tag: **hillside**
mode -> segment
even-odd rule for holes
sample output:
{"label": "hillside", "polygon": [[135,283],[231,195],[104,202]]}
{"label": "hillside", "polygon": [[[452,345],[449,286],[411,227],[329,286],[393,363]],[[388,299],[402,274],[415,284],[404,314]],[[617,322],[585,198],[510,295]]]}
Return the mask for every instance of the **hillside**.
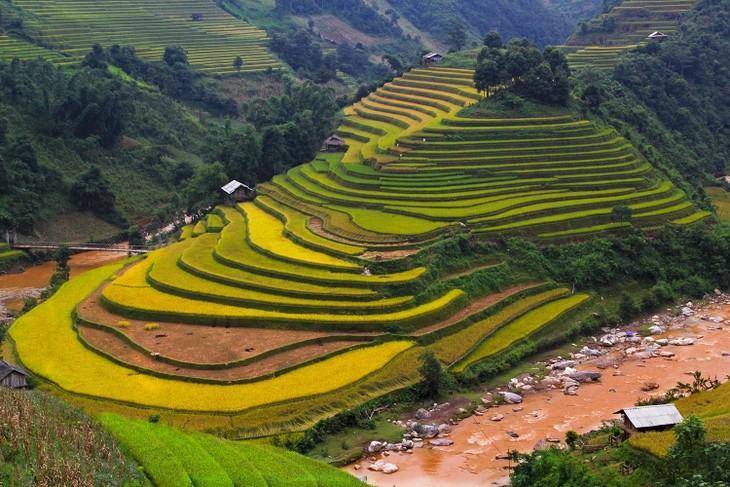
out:
{"label": "hillside", "polygon": [[[4,23],[11,24],[10,34],[0,37],[0,60],[9,60],[13,58],[32,59],[39,56],[56,64],[65,65],[81,61],[95,42],[107,47],[116,44],[133,46],[140,57],[149,60],[161,60],[166,46],[180,46],[187,51],[191,65],[202,71],[219,74],[234,73],[233,60],[239,55],[246,61],[241,71],[250,72],[278,69],[281,65],[266,48],[267,36],[265,32],[232,16],[209,0],[177,2],[173,5],[153,1],[55,1],[20,1],[0,3]],[[22,26],[22,32],[14,33],[13,22]]]}
{"label": "hillside", "polygon": [[673,38],[677,33],[682,15],[690,11],[698,2],[697,0],[624,0],[605,13],[587,22],[580,23],[578,30],[565,42],[569,62],[573,68],[590,65],[603,70],[609,70],[615,66],[622,54],[651,41],[647,37],[656,31]]}
{"label": "hillside", "polygon": [[[418,382],[419,356],[430,349],[445,366],[460,374],[522,343],[525,337],[560,334],[564,317],[585,311],[590,295],[573,293],[546,280],[548,272],[518,263],[523,251],[493,250],[479,238],[524,235],[551,240],[585,236],[591,233],[673,225],[680,228],[708,218],[648,164],[627,140],[564,109],[542,116],[466,116],[491,107],[483,102],[464,113],[459,110],[480,100],[469,70],[446,68],[414,69],[348,109],[339,133],[351,144],[346,153],[328,153],[259,185],[257,200],[232,207],[221,206],[194,226],[185,229],[179,243],[157,251],[124,270],[118,264],[72,281],[50,300],[16,322],[10,332],[22,362],[35,372],[71,392],[98,399],[103,408],[114,407],[112,401],[158,409],[171,419],[190,414],[201,427],[223,420],[230,435],[241,437],[305,428],[328,414]],[[104,370],[105,387],[85,372],[68,368],[69,356],[95,370]],[[40,347],[28,347],[51,328],[55,339]],[[341,372],[325,382],[320,379],[333,369]],[[47,323],[42,331],[34,323]]]}

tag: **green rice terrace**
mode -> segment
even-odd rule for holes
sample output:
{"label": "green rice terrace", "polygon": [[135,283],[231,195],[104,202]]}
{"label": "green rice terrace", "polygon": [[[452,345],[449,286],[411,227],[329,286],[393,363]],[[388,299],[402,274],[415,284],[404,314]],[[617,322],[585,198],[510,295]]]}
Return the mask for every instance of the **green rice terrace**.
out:
{"label": "green rice terrace", "polygon": [[79,404],[144,417],[152,410],[192,428],[224,431],[228,436],[243,438],[306,428],[326,416],[419,381],[420,356],[428,349],[456,374],[559,326],[588,304],[590,297],[527,276],[496,255],[458,269],[441,267],[418,251],[430,246],[458,255],[458,235],[475,240],[519,234],[547,241],[581,238],[592,233],[695,223],[710,215],[696,210],[683,193],[661,179],[629,142],[612,131],[569,115],[528,118],[474,119],[457,116],[460,108],[479,100],[467,69],[417,69],[378,90],[349,110],[339,132],[350,145],[346,153],[329,153],[257,187],[257,199],[231,207],[221,206],[195,225],[185,228],[179,242],[151,253],[130,265],[114,264],[70,281],[52,298],[16,321],[9,333],[21,362]]}
{"label": "green rice terrace", "polygon": [[33,59],[39,56],[61,65],[80,61],[90,50],[92,45],[97,42],[106,47],[116,44],[133,46],[140,57],[150,60],[161,60],[165,46],[180,45],[187,51],[190,64],[201,71],[213,74],[229,74],[238,71],[232,66],[235,56],[241,56],[244,62],[241,72],[251,72],[280,68],[281,64],[266,48],[267,35],[264,31],[232,16],[217,6],[213,0],[186,0],[174,3],[145,0],[108,1],[68,0],[17,0],[12,4],[22,10],[24,27],[33,34],[36,44],[6,35],[0,35],[0,59]]}
{"label": "green rice terrace", "polygon": [[648,36],[657,31],[670,37],[676,33],[681,16],[693,8],[698,0],[626,0],[599,17],[588,22],[569,39],[564,47],[569,62],[572,68],[576,68],[589,65],[604,70],[612,69],[620,59],[621,54],[649,41]]}

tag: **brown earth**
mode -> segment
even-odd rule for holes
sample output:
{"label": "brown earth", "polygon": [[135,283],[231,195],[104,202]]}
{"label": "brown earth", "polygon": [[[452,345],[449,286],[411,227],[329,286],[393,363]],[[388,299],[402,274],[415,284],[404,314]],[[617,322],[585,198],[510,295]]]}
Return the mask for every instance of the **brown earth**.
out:
{"label": "brown earth", "polygon": [[[276,372],[357,344],[356,342],[340,341],[309,345],[282,352],[270,357],[264,358],[248,364],[219,370],[189,368],[160,361],[153,356],[134,349],[121,338],[107,331],[79,325],[79,332],[86,341],[103,352],[115,357],[124,362],[158,372],[179,376],[224,381],[252,379]],[[160,330],[155,330],[147,333],[153,336]],[[198,348],[209,349],[216,347],[204,346]],[[159,338],[162,343],[166,338]]]}
{"label": "brown earth", "polygon": [[[261,353],[305,340],[341,335],[343,333],[265,328],[227,327],[155,321],[160,327],[150,331],[144,329],[151,320],[133,320],[111,313],[98,303],[103,287],[93,293],[77,307],[80,318],[121,330],[134,342],[146,349],[177,360],[195,363],[223,363],[253,357]],[[129,322],[128,327],[120,328],[119,321]],[[376,337],[376,333],[362,333],[357,335]],[[162,334],[167,336],[160,338],[155,337]]]}

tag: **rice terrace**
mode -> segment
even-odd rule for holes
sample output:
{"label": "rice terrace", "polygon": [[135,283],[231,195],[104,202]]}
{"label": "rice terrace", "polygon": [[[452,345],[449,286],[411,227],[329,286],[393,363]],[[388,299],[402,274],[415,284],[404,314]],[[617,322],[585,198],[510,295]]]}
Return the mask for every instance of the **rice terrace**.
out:
{"label": "rice terrace", "polygon": [[[703,57],[696,80],[686,67],[699,42],[720,50],[727,28],[717,12],[730,6],[713,0],[546,1],[541,6],[579,27],[558,47],[484,30],[449,5],[433,5],[434,19],[449,14],[451,19],[429,27],[422,0],[319,2],[216,0],[154,1],[0,0],[0,104],[0,195],[0,271],[22,272],[45,244],[58,264],[46,289],[15,289],[17,310],[7,311],[0,299],[0,366],[40,391],[0,391],[0,485],[75,485],[77,475],[89,481],[77,485],[232,486],[351,486],[365,484],[312,458],[341,466],[358,458],[376,464],[369,440],[421,441],[415,432],[398,430],[425,411],[443,420],[432,448],[447,445],[451,427],[507,400],[491,390],[518,392],[511,377],[548,376],[554,363],[611,348],[600,336],[630,337],[637,347],[677,338],[649,331],[661,312],[692,316],[702,298],[720,306],[728,286],[727,167],[723,93],[725,71]],[[62,226],[72,237],[47,236],[40,221],[72,219],[71,214],[120,230],[116,237],[93,238],[88,227]],[[115,246],[121,254],[69,280],[71,251]],[[373,42],[349,46],[345,37],[319,27],[342,25]],[[513,452],[499,454],[510,461],[509,475],[536,460]],[[68,454],[81,460],[56,466],[49,460]],[[567,456],[577,451],[570,430],[564,443]],[[597,17],[578,24],[577,6]],[[718,111],[701,119],[699,106]],[[656,456],[670,458],[677,450],[666,448]],[[725,318],[701,317],[719,326]],[[715,29],[711,43],[701,29]]]}
{"label": "rice terrace", "polygon": [[[455,116],[456,110],[479,99],[467,69],[433,68],[417,69],[387,85],[352,108],[339,131],[351,148],[344,154],[328,154],[259,186],[254,202],[219,207],[180,242],[129,265],[96,270],[69,284],[52,300],[16,323],[10,333],[23,364],[65,391],[91,399],[203,417],[201,426],[226,423],[237,438],[307,427],[332,411],[418,381],[418,357],[428,348],[442,361],[459,371],[535,333],[590,298],[543,282],[530,282],[499,261],[440,283],[429,263],[418,261],[418,250],[441,239],[445,233],[482,234],[522,234],[551,239],[637,225],[690,224],[709,215],[696,210],[672,184],[658,180],[630,143],[613,132],[569,116],[509,119],[472,119]],[[631,224],[611,222],[612,207],[623,203],[635,213]],[[52,322],[54,339],[38,340]],[[489,282],[482,291],[464,290],[480,281]],[[466,306],[470,313],[453,318]]]}

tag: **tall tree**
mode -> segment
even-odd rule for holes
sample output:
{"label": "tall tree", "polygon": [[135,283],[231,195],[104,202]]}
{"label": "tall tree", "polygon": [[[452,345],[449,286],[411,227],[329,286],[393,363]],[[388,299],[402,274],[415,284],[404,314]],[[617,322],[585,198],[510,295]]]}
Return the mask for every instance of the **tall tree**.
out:
{"label": "tall tree", "polygon": [[446,43],[449,47],[451,51],[460,51],[466,43],[467,35],[463,23],[456,18],[452,17],[449,21],[447,28],[445,32],[446,36]]}
{"label": "tall tree", "polygon": [[243,60],[241,56],[236,56],[233,62],[233,67],[238,71],[236,72],[240,75],[241,70],[243,66]]}

